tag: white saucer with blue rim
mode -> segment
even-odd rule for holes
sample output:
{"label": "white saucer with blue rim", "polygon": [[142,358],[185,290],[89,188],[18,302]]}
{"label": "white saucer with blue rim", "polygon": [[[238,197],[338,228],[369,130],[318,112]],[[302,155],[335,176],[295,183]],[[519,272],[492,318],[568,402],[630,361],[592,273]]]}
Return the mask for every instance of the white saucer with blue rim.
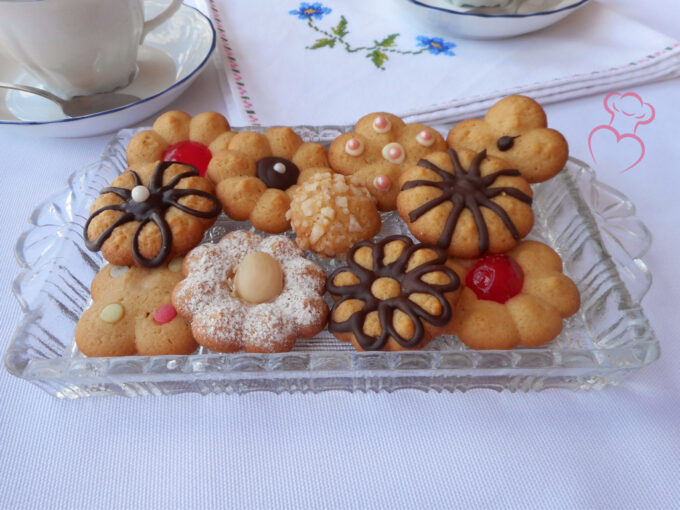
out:
{"label": "white saucer with blue rim", "polygon": [[[58,105],[37,95],[13,90],[0,89],[0,128],[35,136],[72,137],[92,136],[114,131],[134,124],[154,114],[176,99],[190,84],[204,67],[216,45],[216,33],[209,19],[195,8],[183,4],[175,15],[148,34],[139,50],[137,62],[138,71],[133,81],[118,92],[136,95],[140,100],[123,107],[77,118],[66,117]],[[15,63],[0,57],[0,81],[23,84],[40,87],[39,83],[25,72]],[[145,2],[148,18],[165,7],[165,2]]]}
{"label": "white saucer with blue rim", "polygon": [[477,39],[493,39],[513,37],[540,30],[561,20],[588,2],[590,0],[515,0],[503,3],[503,7],[477,8],[466,4],[461,0],[399,0],[403,8],[408,11],[408,15],[416,18],[421,22],[442,31],[459,37]]}

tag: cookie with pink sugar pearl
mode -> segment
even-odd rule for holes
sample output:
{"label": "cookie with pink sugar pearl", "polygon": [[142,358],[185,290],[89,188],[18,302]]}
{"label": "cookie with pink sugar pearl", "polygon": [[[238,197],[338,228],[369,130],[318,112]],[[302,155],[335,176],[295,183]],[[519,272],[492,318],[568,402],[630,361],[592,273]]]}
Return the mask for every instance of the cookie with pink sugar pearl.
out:
{"label": "cookie with pink sugar pearl", "polygon": [[433,152],[446,150],[446,143],[442,135],[432,128],[418,123],[405,124],[398,116],[382,112],[367,114],[359,120],[352,132],[342,134],[331,143],[328,154],[329,164],[333,170],[346,175],[352,175],[362,183],[376,200],[379,210],[386,211],[395,209],[399,177],[405,169],[415,165],[420,159]]}
{"label": "cookie with pink sugar pearl", "polygon": [[92,306],[84,312],[76,327],[75,338],[79,351],[88,356],[99,357],[137,355],[178,355],[193,353],[198,346],[193,337],[188,323],[180,317],[171,302],[172,290],[182,278],[182,259],[178,258],[165,265],[152,269],[135,266],[122,266],[106,265],[95,277],[91,286]]}

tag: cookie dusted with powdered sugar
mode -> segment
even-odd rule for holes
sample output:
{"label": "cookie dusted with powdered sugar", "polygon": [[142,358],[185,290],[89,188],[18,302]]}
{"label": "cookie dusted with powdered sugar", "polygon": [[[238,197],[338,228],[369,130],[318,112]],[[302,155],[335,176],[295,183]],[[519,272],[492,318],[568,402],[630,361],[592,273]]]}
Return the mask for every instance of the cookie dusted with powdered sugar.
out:
{"label": "cookie dusted with powdered sugar", "polygon": [[214,351],[227,352],[245,351],[256,353],[286,352],[292,349],[297,338],[312,337],[324,328],[329,308],[323,299],[326,277],[322,268],[307,259],[293,241],[283,236],[262,237],[248,231],[235,231],[227,234],[217,244],[204,244],[191,251],[184,259],[182,270],[185,277],[174,289],[172,300],[179,314],[191,324],[192,333],[199,344]]}

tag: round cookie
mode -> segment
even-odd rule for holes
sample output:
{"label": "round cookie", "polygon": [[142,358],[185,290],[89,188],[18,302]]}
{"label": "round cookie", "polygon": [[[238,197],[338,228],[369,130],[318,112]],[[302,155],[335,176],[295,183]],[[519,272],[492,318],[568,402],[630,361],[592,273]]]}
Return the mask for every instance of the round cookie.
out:
{"label": "round cookie", "polygon": [[366,115],[358,121],[353,132],[342,134],[331,143],[328,154],[330,166],[337,172],[347,175],[352,175],[362,183],[376,199],[380,211],[394,210],[399,189],[397,184],[402,171],[411,166],[431,152],[446,150],[446,141],[436,130],[422,124],[405,124],[400,118],[388,113],[378,112]]}
{"label": "round cookie", "polygon": [[466,119],[455,125],[449,132],[447,138],[448,146],[458,151],[465,148],[478,152],[486,150],[489,155],[503,159],[513,168],[518,169],[524,178],[530,183],[542,182],[554,176],[563,169],[568,158],[568,144],[562,134],[555,130],[547,128],[547,118],[545,112],[537,102],[526,96],[515,95],[506,97],[490,108],[483,119]]}
{"label": "round cookie", "polygon": [[378,242],[363,242],[354,246],[347,255],[348,265],[337,269],[328,279],[328,290],[336,301],[331,310],[328,330],[342,341],[351,341],[357,350],[383,350],[387,351],[423,348],[435,336],[449,332],[454,307],[460,292],[460,280],[444,251],[428,245],[416,244],[407,236],[390,236]]}
{"label": "round cookie", "polygon": [[519,345],[530,347],[540,346],[554,339],[562,330],[563,320],[577,312],[580,306],[579,292],[574,283],[562,273],[562,260],[550,247],[536,241],[523,241],[506,254],[487,256],[473,263],[467,261],[468,271],[464,278],[465,283],[452,325],[460,340],[473,349],[511,349]]}
{"label": "round cookie", "polygon": [[398,213],[418,240],[445,248],[450,256],[465,258],[473,258],[485,253],[500,253],[508,250],[529,233],[533,225],[532,190],[516,169],[509,169],[504,161],[487,156],[484,151],[478,154],[464,149],[457,153],[452,149],[448,151],[430,154],[402,174],[397,204]]}
{"label": "round cookie", "polygon": [[181,259],[175,259],[170,264],[152,269],[136,267],[106,265],[95,277],[91,286],[92,306],[84,312],[76,327],[75,340],[80,351],[87,356],[172,355],[188,354],[194,352],[197,346],[187,322],[180,317],[171,303],[171,294],[174,287],[182,278],[181,269]]}
{"label": "round cookie", "polygon": [[213,225],[221,210],[219,202],[212,194],[213,186],[208,180],[198,176],[198,171],[189,165],[181,163],[161,162],[140,165],[134,169],[130,168],[114,180],[109,187],[104,188],[92,205],[91,214],[84,226],[85,246],[92,251],[100,250],[107,261],[116,265],[140,265],[148,267],[156,267],[178,255],[183,255],[200,242],[205,231]]}
{"label": "round cookie", "polygon": [[187,113],[177,110],[173,110],[165,113],[158,117],[150,130],[146,130],[136,134],[130,141],[126,150],[126,155],[128,166],[132,166],[159,161],[176,161],[189,164],[198,169],[201,176],[205,175],[209,163],[215,153],[223,150],[235,133],[231,131],[227,119],[221,114],[214,112],[204,112],[192,117]]}
{"label": "round cookie", "polygon": [[280,233],[289,229],[290,225],[285,215],[290,205],[291,196],[297,185],[312,175],[320,168],[326,168],[328,163],[325,149],[318,143],[304,142],[291,128],[285,127],[270,128],[263,134],[252,132],[240,132],[231,138],[225,149],[216,153],[210,162],[207,175],[216,185],[216,193],[221,202],[226,214],[237,221],[249,220],[257,229],[270,233]]}
{"label": "round cookie", "polygon": [[323,269],[307,259],[291,239],[281,236],[261,237],[247,230],[227,233],[218,243],[201,245],[190,252],[184,260],[182,270],[185,277],[174,289],[172,300],[180,315],[190,322],[193,334],[198,343],[211,350],[223,352],[240,351],[266,353],[288,351],[294,347],[296,339],[312,337],[323,329],[327,318],[328,308],[323,298],[326,278]]}
{"label": "round cookie", "polygon": [[345,253],[356,242],[371,238],[381,230],[381,219],[376,207],[375,201],[363,185],[343,175],[334,173],[327,169],[314,174],[295,190],[287,216],[296,235],[296,242],[303,250],[311,250],[329,257]]}

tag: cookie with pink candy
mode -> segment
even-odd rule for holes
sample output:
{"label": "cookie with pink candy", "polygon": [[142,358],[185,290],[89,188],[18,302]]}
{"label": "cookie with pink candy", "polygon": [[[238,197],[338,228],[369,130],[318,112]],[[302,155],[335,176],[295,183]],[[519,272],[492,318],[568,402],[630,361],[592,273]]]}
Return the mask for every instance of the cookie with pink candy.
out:
{"label": "cookie with pink candy", "polygon": [[340,135],[330,145],[328,157],[331,168],[340,173],[354,176],[367,187],[372,196],[376,199],[379,210],[389,211],[395,209],[399,177],[405,169],[415,165],[419,160],[432,152],[443,151],[448,147],[442,135],[432,128],[418,123],[407,124],[397,116],[382,112],[367,114],[356,123],[354,131]]}
{"label": "cookie with pink candy", "polygon": [[188,323],[180,317],[171,302],[171,294],[174,287],[182,278],[182,258],[176,258],[168,264],[153,268],[106,265],[95,277],[91,285],[92,306],[84,312],[76,327],[75,340],[80,351],[87,356],[180,355],[193,353],[198,346],[193,337]]}

